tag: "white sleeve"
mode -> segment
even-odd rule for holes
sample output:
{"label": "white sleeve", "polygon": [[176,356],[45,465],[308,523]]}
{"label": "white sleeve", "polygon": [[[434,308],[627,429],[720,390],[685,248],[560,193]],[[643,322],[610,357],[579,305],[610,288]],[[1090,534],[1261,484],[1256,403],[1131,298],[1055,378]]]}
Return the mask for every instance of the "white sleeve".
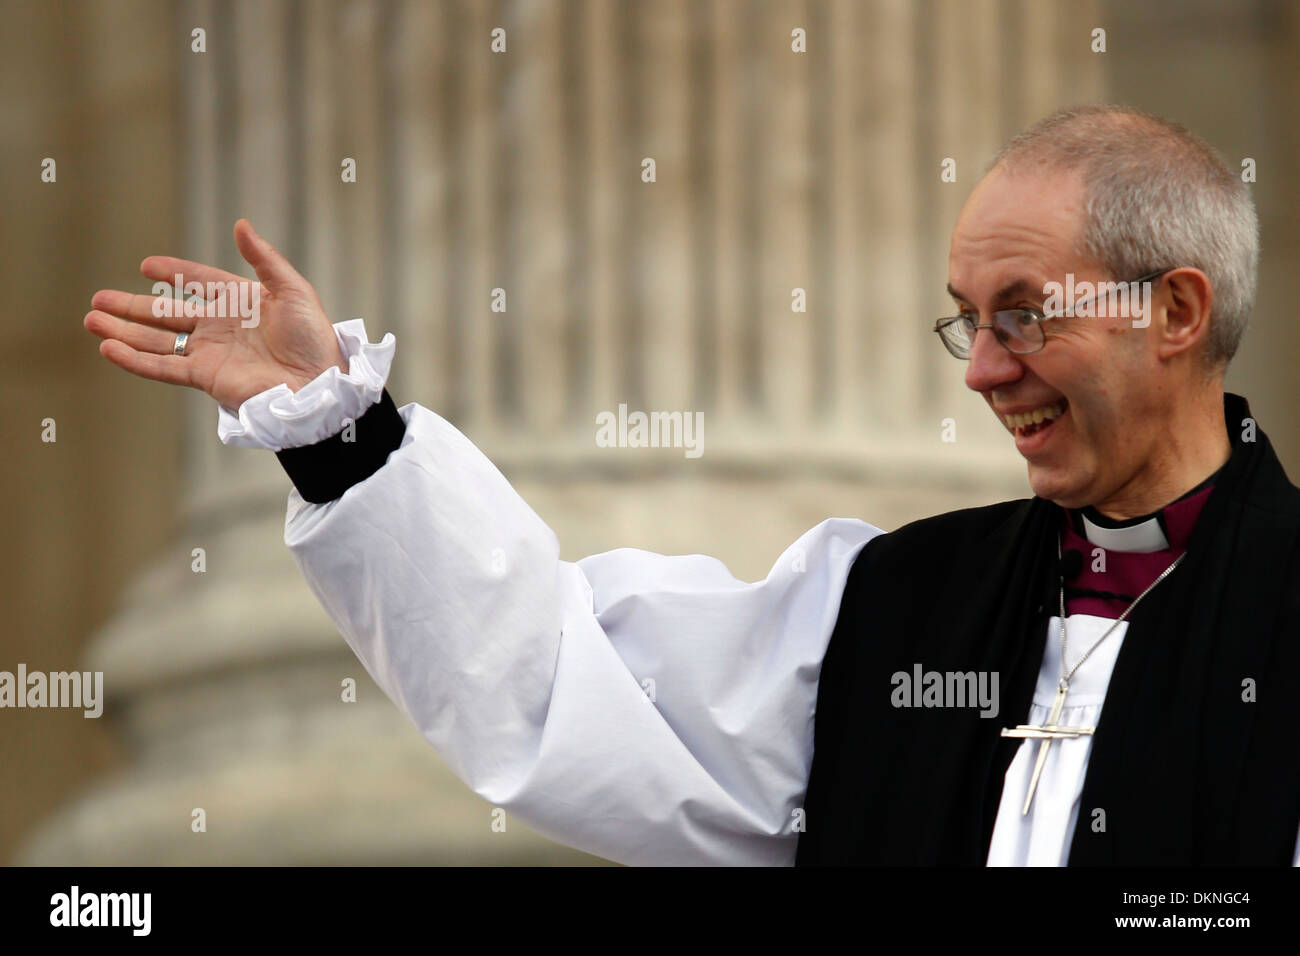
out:
{"label": "white sleeve", "polygon": [[406,435],[381,469],[328,503],[310,504],[291,491],[284,538],[311,588],[371,676],[473,791],[551,839],[628,864],[792,864],[812,754],[814,705],[821,660],[837,617],[842,589],[856,554],[879,530],[859,520],[829,518],[797,539],[759,583],[738,582],[716,559],[620,549],[572,563],[560,560],[556,536],[481,452],[458,430],[430,410],[411,403],[399,409]]}
{"label": "white sleeve", "polygon": [[295,393],[285,384],[279,384],[245,400],[236,412],[219,405],[218,436],[224,444],[278,451],[286,448],[314,444],[340,431],[347,420],[356,420],[381,397],[395,355],[395,336],[388,332],[379,343],[369,344],[362,318],[334,323],[334,329],[349,369],[346,373],[334,365]]}

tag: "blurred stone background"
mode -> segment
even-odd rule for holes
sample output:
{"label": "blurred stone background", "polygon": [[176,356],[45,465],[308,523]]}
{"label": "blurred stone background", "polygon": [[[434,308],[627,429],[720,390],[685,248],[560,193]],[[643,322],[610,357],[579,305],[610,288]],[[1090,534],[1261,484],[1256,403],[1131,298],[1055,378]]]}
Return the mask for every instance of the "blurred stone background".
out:
{"label": "blurred stone background", "polygon": [[[619,546],[712,554],[752,581],[802,532],[828,515],[858,516],[887,529],[932,513],[1026,494],[1023,463],[929,328],[951,306],[944,292],[948,231],[980,171],[1007,136],[1056,107],[1086,101],[1126,102],[1178,120],[1212,141],[1232,164],[1254,157],[1264,250],[1256,318],[1228,383],[1246,394],[1292,476],[1300,475],[1297,288],[1300,6],[1291,2],[1037,0],[448,0],[443,2],[0,2],[0,195],[3,199],[4,448],[1,670],[104,670],[107,706],[99,721],[61,710],[0,710],[0,862],[87,864],[288,863],[595,863],[509,822],[505,833],[373,685],[303,584],[281,541],[288,483],[270,454],[221,446],[210,399],[130,378],[103,360],[81,322],[96,288],[148,289],[136,268],[146,254],[175,254],[243,272],[230,232],[245,215],[313,281],[333,319],[364,316],[373,342],[391,330],[399,342],[392,394],[436,409],[484,449],[559,536],[567,560]],[[705,412],[704,451],[597,448],[594,416],[619,407]],[[340,702],[342,678],[358,678],[359,702]],[[944,157],[956,159],[958,182],[939,182]],[[57,160],[57,183],[40,182],[43,158]],[[57,420],[57,443],[40,441],[42,419]],[[193,808],[207,811],[207,833],[190,832]],[[942,419],[955,419],[958,442],[940,442]],[[340,163],[356,159],[357,182],[340,182]],[[807,54],[791,52],[793,29],[807,31]],[[507,290],[507,313],[490,311],[495,287]],[[807,312],[791,312],[792,289],[806,290]],[[1106,53],[1090,52],[1095,27],[1106,29]],[[505,29],[507,53],[490,52],[495,27]],[[641,182],[643,158],[655,159],[657,182]],[[206,550],[206,572],[191,572],[193,548]],[[193,29],[205,29],[206,53],[191,51]]]}

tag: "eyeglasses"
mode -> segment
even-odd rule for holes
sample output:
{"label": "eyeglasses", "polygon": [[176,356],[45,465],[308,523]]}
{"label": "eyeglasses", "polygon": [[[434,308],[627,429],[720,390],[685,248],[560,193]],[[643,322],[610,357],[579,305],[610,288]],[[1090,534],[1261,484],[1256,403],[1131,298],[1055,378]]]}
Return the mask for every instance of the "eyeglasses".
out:
{"label": "eyeglasses", "polygon": [[[965,314],[939,319],[934,327],[948,351],[957,359],[969,359],[977,330],[985,328],[992,329],[995,338],[1009,351],[1015,354],[1028,354],[1041,350],[1047,341],[1042,323],[1052,319],[1071,316],[1081,306],[1098,296],[1091,296],[1075,303],[1064,311],[1048,314],[1033,308],[1021,308],[997,311],[989,324],[977,324],[975,317]],[[1173,269],[1165,268],[1139,277],[1128,284],[1143,283],[1164,275]]]}

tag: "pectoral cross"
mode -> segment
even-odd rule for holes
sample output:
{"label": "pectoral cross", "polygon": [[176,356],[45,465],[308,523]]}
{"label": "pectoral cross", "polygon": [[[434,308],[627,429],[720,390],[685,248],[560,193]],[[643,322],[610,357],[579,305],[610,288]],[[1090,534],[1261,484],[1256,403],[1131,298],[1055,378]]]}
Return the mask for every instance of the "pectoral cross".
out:
{"label": "pectoral cross", "polygon": [[1062,678],[1058,686],[1058,692],[1054,701],[1046,725],[1019,725],[1012,729],[1002,729],[1001,737],[1041,739],[1035,765],[1022,811],[1022,816],[1028,813],[1052,740],[1060,738],[1075,738],[1082,735],[1093,735],[1096,727],[1083,727],[1061,726],[1057,723],[1060,717],[1069,688],[1068,682]]}

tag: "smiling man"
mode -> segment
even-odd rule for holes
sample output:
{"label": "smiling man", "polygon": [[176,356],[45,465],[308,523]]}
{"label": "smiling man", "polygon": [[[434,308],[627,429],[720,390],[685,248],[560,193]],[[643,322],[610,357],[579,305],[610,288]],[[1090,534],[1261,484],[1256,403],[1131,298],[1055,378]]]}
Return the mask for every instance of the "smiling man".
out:
{"label": "smiling man", "polygon": [[[949,289],[959,313],[935,325],[950,353],[967,361],[966,380],[1013,436],[1037,498],[927,519],[871,542],[855,562],[822,672],[802,862],[932,862],[1014,864],[1300,862],[1300,725],[1289,712],[1300,664],[1300,500],[1242,399],[1223,393],[1223,374],[1240,341],[1252,305],[1258,252],[1257,221],[1249,194],[1208,147],[1180,127],[1134,111],[1096,107],[1056,113],[1007,144],[966,203],[950,240]],[[958,708],[921,712],[881,706],[878,688],[889,673],[915,658],[941,670],[996,671],[1002,678],[1005,714],[1029,716],[1021,725],[994,728]],[[1066,314],[1045,315],[1044,300],[1064,285],[1151,282],[1139,315],[1067,304]]]}
{"label": "smiling man", "polygon": [[[1165,129],[1108,114],[1079,113],[1072,126],[1057,118],[1010,145],[968,202],[952,234],[949,289],[966,321],[944,326],[947,344],[969,362],[965,379],[1014,434],[1017,450],[1027,459],[1032,491],[1069,509],[1089,505],[1118,519],[1152,512],[1218,468],[1230,456],[1223,407],[1223,373],[1239,342],[1250,308],[1257,257],[1257,226],[1248,192],[1201,147]],[[1072,285],[1140,281],[1156,291],[1142,313],[1054,319],[1050,325],[1021,308],[1040,310],[1052,283]],[[971,320],[1003,311],[991,334],[977,336]],[[1038,424],[1012,423],[1013,416],[1036,413]],[[1098,127],[1111,135],[1095,144],[1090,135]]]}
{"label": "smiling man", "polygon": [[[1250,195],[1207,147],[1182,128],[1134,111],[1092,106],[1055,114],[1009,143],[971,196],[953,232],[948,277],[956,312],[935,328],[1026,459],[1034,498],[932,517],[887,534],[861,521],[829,518],[796,541],[762,582],[738,582],[714,559],[622,549],[565,563],[554,535],[464,434],[416,403],[397,408],[385,389],[396,341],[369,342],[361,319],[331,325],[309,283],[242,220],[235,241],[261,281],[261,321],[159,317],[152,298],[102,290],[85,320],[107,359],[140,376],[200,388],[218,400],[221,440],[275,451],[293,482],[284,537],[311,588],[374,679],[476,793],[554,839],[627,863],[1180,864],[1297,862],[1300,815],[1300,499],[1242,398],[1223,394],[1223,377],[1253,306],[1258,232]],[[1049,287],[1074,283],[1150,281],[1139,316],[1045,313]],[[239,278],[198,263],[151,256],[141,267],[150,279],[228,282]]]}

